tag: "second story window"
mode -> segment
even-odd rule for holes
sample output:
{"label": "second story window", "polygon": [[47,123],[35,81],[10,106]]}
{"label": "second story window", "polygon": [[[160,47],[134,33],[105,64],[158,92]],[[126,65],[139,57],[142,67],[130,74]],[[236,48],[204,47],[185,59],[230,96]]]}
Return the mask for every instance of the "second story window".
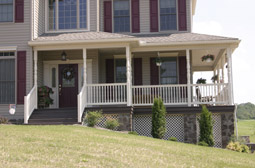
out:
{"label": "second story window", "polygon": [[48,7],[48,29],[53,31],[58,30],[65,30],[84,29],[88,29],[88,25],[87,20],[88,22],[87,15],[88,17],[87,8],[87,1],[89,0],[49,0]]}
{"label": "second story window", "polygon": [[113,7],[114,13],[114,32],[130,32],[130,7],[129,0],[114,0],[114,9]]}
{"label": "second story window", "polygon": [[176,30],[177,28],[177,23],[176,0],[160,0],[160,30],[163,31],[172,30]]}
{"label": "second story window", "polygon": [[0,22],[13,22],[13,0],[0,0]]}

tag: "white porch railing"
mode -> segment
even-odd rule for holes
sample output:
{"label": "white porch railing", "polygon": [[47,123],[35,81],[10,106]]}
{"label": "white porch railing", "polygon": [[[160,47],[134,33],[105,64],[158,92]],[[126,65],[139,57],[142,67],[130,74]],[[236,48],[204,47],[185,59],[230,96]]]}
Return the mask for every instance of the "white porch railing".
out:
{"label": "white porch railing", "polygon": [[188,96],[187,89],[187,85],[149,85],[147,86],[132,86],[132,93],[133,97],[132,102],[133,100],[133,105],[152,105],[155,97],[156,98],[161,97],[165,105],[176,105],[187,104],[188,102]]}
{"label": "white porch railing", "polygon": [[34,86],[28,95],[24,97],[24,123],[27,124],[28,124],[28,121],[30,117],[33,112],[37,107],[37,98],[38,100],[37,92],[37,88],[38,87]]}
{"label": "white porch railing", "polygon": [[193,98],[191,103],[194,104],[212,104],[210,105],[219,104],[223,105],[225,104],[229,104],[229,103],[228,84],[192,84],[191,86],[192,88],[192,92]]}
{"label": "white porch railing", "polygon": [[127,104],[127,84],[125,83],[114,83],[110,84],[87,84],[87,105],[98,105],[123,104]]}
{"label": "white porch railing", "polygon": [[86,88],[87,87],[83,86],[79,94],[78,95],[78,99],[77,97],[78,103],[78,122],[81,122],[82,120],[82,116],[86,106]]}

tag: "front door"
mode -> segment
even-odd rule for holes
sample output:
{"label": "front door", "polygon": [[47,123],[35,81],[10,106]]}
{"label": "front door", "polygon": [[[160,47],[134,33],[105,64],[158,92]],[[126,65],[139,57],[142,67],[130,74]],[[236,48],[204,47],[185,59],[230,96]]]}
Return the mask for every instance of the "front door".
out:
{"label": "front door", "polygon": [[78,87],[78,64],[59,64],[59,106],[60,108],[69,107],[77,107],[77,103]]}

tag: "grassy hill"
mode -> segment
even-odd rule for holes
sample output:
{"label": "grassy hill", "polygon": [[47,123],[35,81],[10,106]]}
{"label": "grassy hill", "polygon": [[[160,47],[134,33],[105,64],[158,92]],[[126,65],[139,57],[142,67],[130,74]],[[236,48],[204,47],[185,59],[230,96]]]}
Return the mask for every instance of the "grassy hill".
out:
{"label": "grassy hill", "polygon": [[0,167],[9,168],[21,167],[32,168],[48,167],[46,168],[65,167],[133,167],[196,167],[254,167],[255,159],[255,154],[244,154],[221,149],[212,148],[154,139],[140,136],[130,135],[122,133],[100,130],[78,126],[26,126],[4,125],[0,125]]}

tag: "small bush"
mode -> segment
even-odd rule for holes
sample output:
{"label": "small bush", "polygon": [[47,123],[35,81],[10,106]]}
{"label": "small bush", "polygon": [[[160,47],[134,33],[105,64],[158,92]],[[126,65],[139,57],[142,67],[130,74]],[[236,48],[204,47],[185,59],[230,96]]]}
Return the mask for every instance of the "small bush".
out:
{"label": "small bush", "polygon": [[166,120],[165,115],[166,117],[166,111],[165,107],[161,98],[156,99],[155,97],[154,102],[152,109],[152,129],[151,133],[154,139],[155,138],[162,139],[164,137],[166,130]]}
{"label": "small bush", "polygon": [[138,135],[138,133],[134,131],[129,131],[128,134],[134,135]]}
{"label": "small bush", "polygon": [[113,130],[117,128],[117,126],[118,128],[120,124],[119,123],[116,119],[107,119],[105,123],[107,129]]}
{"label": "small bush", "polygon": [[0,124],[9,124],[9,120],[7,118],[3,117],[0,116]]}
{"label": "small bush", "polygon": [[99,121],[99,120],[102,116],[102,112],[100,111],[88,111],[85,117],[85,120],[84,120],[86,124],[90,127],[94,127]]}
{"label": "small bush", "polygon": [[178,142],[176,141],[178,141],[176,137],[171,137],[167,140],[172,141]]}
{"label": "small bush", "polygon": [[227,146],[226,148],[230,150],[244,153],[250,153],[250,150],[248,146],[240,143],[241,142],[235,142],[231,141]]}
{"label": "small bush", "polygon": [[209,146],[206,142],[202,141],[197,144],[200,146],[204,146],[208,147]]}
{"label": "small bush", "polygon": [[201,142],[203,141],[209,145],[207,146],[214,146],[213,133],[213,126],[212,113],[210,112],[209,111],[205,105],[202,105],[202,110],[199,121],[200,133],[199,142]]}

